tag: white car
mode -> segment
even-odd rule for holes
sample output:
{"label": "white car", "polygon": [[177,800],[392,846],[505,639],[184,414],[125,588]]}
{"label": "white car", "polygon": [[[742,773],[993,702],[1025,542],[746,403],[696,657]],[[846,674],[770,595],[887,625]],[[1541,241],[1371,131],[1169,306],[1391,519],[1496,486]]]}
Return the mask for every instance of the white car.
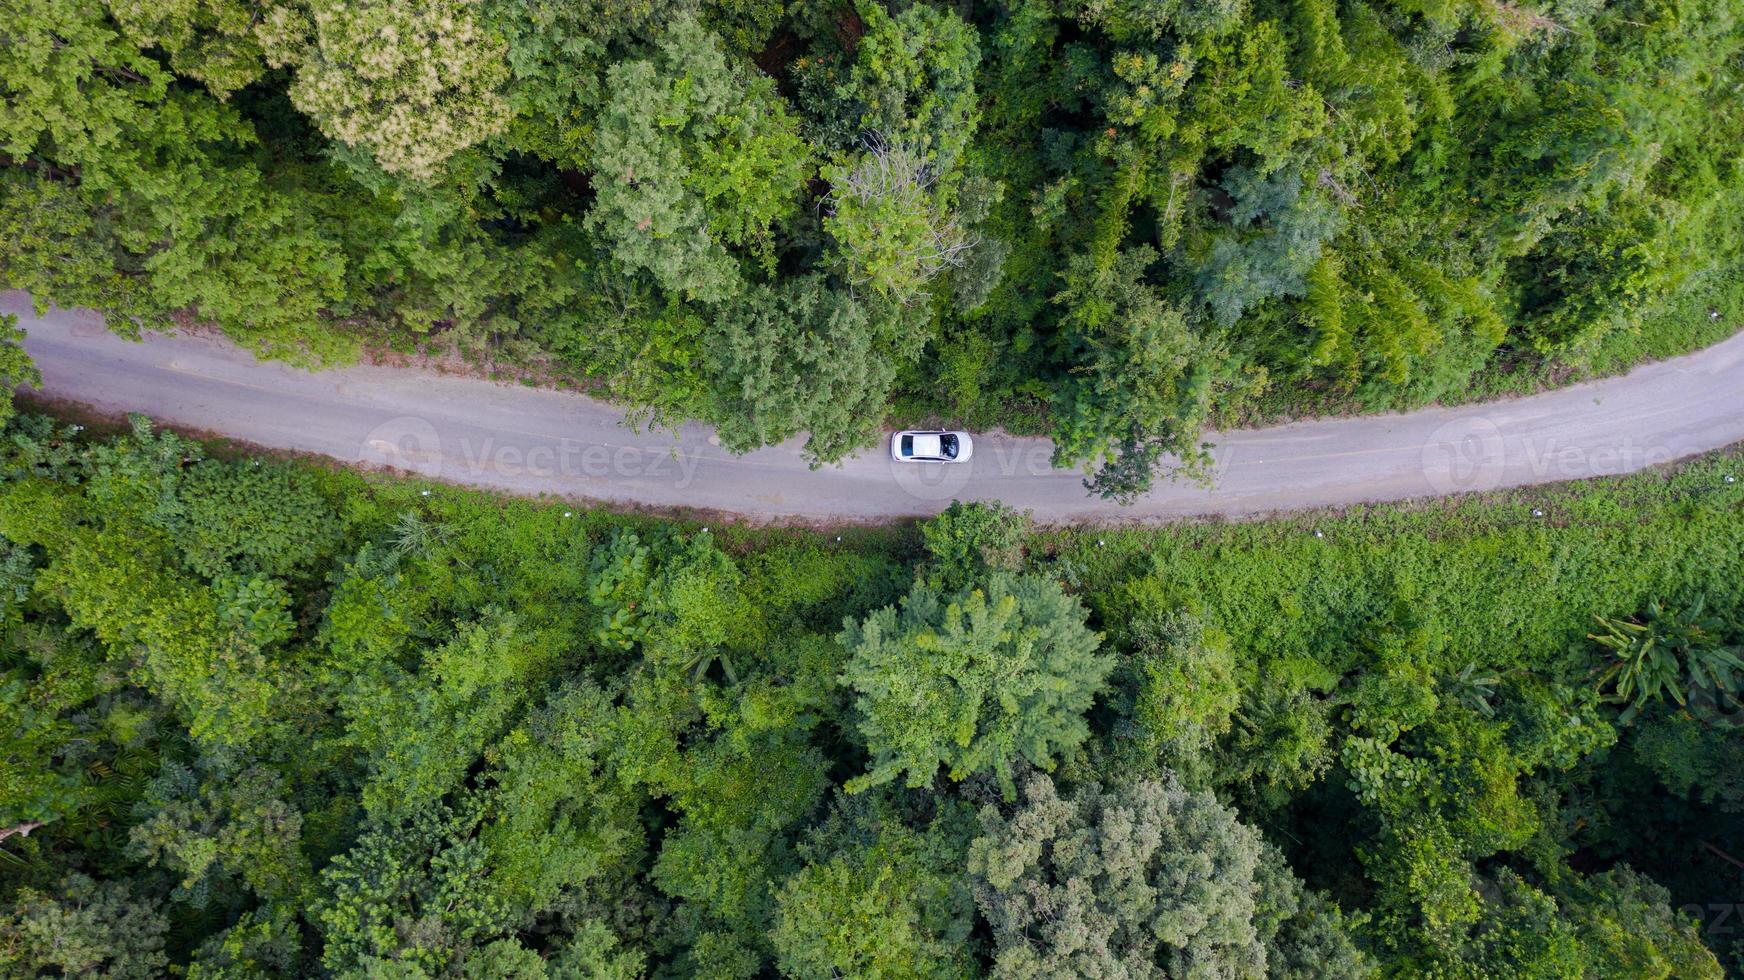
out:
{"label": "white car", "polygon": [[894,433],[890,445],[892,459],[899,462],[934,462],[959,463],[969,461],[972,455],[973,443],[969,433],[957,431],[927,431],[908,430]]}

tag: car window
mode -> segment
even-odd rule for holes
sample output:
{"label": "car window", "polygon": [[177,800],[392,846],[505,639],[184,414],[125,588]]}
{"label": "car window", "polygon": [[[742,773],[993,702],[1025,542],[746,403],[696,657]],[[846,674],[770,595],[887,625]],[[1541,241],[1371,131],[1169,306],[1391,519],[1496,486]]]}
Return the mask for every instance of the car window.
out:
{"label": "car window", "polygon": [[941,446],[943,455],[949,459],[955,459],[958,452],[958,442],[955,435],[948,434],[941,436]]}
{"label": "car window", "polygon": [[906,456],[912,455],[914,451],[913,442],[913,437],[910,435],[903,435],[900,444],[901,453]]}

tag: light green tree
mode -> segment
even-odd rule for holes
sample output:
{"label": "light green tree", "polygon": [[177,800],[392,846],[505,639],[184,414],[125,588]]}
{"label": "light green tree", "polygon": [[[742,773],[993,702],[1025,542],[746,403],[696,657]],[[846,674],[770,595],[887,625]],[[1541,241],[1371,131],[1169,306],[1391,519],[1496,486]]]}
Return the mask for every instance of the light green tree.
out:
{"label": "light green tree", "polygon": [[23,168],[0,168],[0,221],[10,245],[0,264],[6,283],[64,303],[97,305],[121,333],[136,332],[135,316],[156,327],[168,324],[170,314],[192,308],[261,353],[308,361],[342,359],[355,353],[355,341],[313,328],[321,309],[341,296],[346,259],[320,226],[310,208],[261,171],[256,132],[234,106],[222,104],[202,89],[174,86],[174,76],[119,32],[98,3],[76,0],[24,3],[8,0],[0,8],[10,41],[0,48],[0,148]]}
{"label": "light green tree", "polygon": [[954,781],[982,772],[994,773],[1008,796],[1015,792],[1014,774],[1023,763],[1049,769],[1089,735],[1084,716],[1112,668],[1112,657],[1096,652],[1101,638],[1085,626],[1086,611],[1051,578],[992,574],[983,585],[948,597],[919,583],[900,604],[846,623],[839,641],[853,654],[840,679],[855,691],[859,731],[871,753],[871,769],[846,784],[853,793],[902,778],[909,787],[929,786],[943,766]]}
{"label": "light green tree", "polygon": [[973,975],[968,935],[973,922],[973,899],[961,874],[961,863],[972,824],[963,804],[943,805],[927,827],[916,829],[905,822],[899,806],[874,794],[846,798],[800,850],[808,864],[785,881],[777,895],[776,921],[771,936],[781,970],[788,977],[961,978]]}
{"label": "light green tree", "polygon": [[879,137],[868,148],[825,167],[822,174],[831,184],[830,211],[824,226],[835,241],[844,274],[851,284],[903,305],[914,300],[925,285],[947,270],[965,264],[973,243],[946,204],[947,198],[937,186],[938,172],[916,149],[900,144],[888,144]]}
{"label": "light green tree", "polygon": [[0,426],[10,419],[14,413],[14,390],[21,385],[40,385],[41,378],[31,359],[22,346],[24,331],[18,327],[16,316],[9,314],[0,315]]}
{"label": "light green tree", "polygon": [[510,104],[501,92],[509,77],[505,42],[480,24],[477,0],[441,0],[435,3],[409,3],[402,0],[308,0],[304,3],[269,7],[258,30],[272,65],[293,67],[296,76],[289,90],[293,103],[335,140],[367,149],[384,170],[423,181],[434,177],[448,158],[505,130],[510,118]]}
{"label": "light green tree", "polygon": [[156,48],[169,54],[171,67],[179,74],[197,79],[221,99],[258,79],[266,69],[264,51],[253,27],[258,12],[250,5],[238,0],[170,0],[166,2],[147,2],[143,0],[104,0],[110,15],[130,41],[142,49]]}

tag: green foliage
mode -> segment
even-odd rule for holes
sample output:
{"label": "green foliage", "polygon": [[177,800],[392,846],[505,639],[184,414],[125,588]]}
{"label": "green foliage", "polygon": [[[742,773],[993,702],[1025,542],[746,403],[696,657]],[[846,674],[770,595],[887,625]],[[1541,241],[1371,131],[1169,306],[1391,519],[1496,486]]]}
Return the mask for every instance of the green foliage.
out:
{"label": "green foliage", "polygon": [[1563,913],[1574,918],[1574,927],[1584,946],[1585,975],[1623,978],[1721,977],[1723,973],[1712,952],[1703,946],[1693,923],[1671,907],[1669,893],[1661,886],[1625,865],[1575,882],[1562,900]]}
{"label": "green foliage", "polygon": [[1207,631],[1201,622],[1188,616],[1160,616],[1153,613],[1134,620],[1128,628],[1127,645],[1132,648],[1131,669],[1137,673],[1137,691],[1131,717],[1139,730],[1139,751],[1191,782],[1197,782],[1205,760],[1219,739],[1231,730],[1233,717],[1242,703],[1234,653],[1226,637],[1215,631]]}
{"label": "green foliage", "polygon": [[187,469],[178,480],[174,502],[163,517],[191,570],[213,579],[229,570],[285,578],[309,573],[320,560],[330,558],[340,545],[340,523],[331,506],[304,469],[247,460],[225,462],[209,460]]}
{"label": "green foliage", "polygon": [[234,925],[211,936],[196,949],[188,968],[188,976],[194,980],[234,980],[286,974],[296,969],[300,958],[301,946],[296,917],[281,906],[268,914],[245,912]]}
{"label": "green foliage", "polygon": [[[1000,977],[1099,976],[1266,976],[1268,964],[1267,944],[1295,909],[1300,884],[1269,866],[1261,836],[1208,793],[1187,791],[1165,770],[1162,778],[1106,790],[1091,784],[1062,799],[1050,779],[1037,774],[1025,781],[1022,804],[1008,815],[991,806],[981,812],[982,834],[971,846],[968,870],[975,881],[977,903],[994,932],[993,973]],[[1330,976],[1361,976],[1361,959],[1345,940],[1321,939],[1325,959],[1314,965]],[[1316,927],[1337,930],[1336,917],[1327,917]]]}
{"label": "green foliage", "polygon": [[747,246],[769,264],[771,226],[791,213],[807,168],[807,151],[768,79],[729,63],[715,39],[690,16],[670,23],[660,36],[658,59],[619,62],[607,74],[610,97],[599,122],[591,165],[602,181],[587,225],[608,241],[615,261],[629,270],[646,272],[669,294],[713,302],[727,299],[741,289],[740,271],[728,247]]}
{"label": "green foliage", "polygon": [[1068,286],[1054,300],[1070,309],[1064,320],[1079,351],[1076,378],[1057,395],[1054,464],[1095,463],[1085,487],[1105,497],[1128,502],[1149,488],[1152,475],[1165,453],[1177,456],[1189,472],[1201,472],[1209,463],[1209,455],[1197,442],[1200,426],[1209,413],[1213,396],[1228,383],[1216,375],[1218,357],[1180,311],[1143,282],[1144,270],[1158,257],[1152,249],[1143,247],[1123,252],[1109,265],[1089,255],[1076,257],[1067,274]]}
{"label": "green foliage", "polygon": [[925,584],[917,584],[898,606],[885,607],[860,621],[847,620],[840,641],[852,654],[841,680],[857,692],[858,727],[872,755],[872,768],[846,785],[854,793],[903,777],[908,787],[930,786],[942,765],[954,781],[982,772],[994,773],[1008,797],[1014,792],[1014,773],[1021,760],[1049,770],[1089,734],[1083,718],[1112,667],[1112,659],[1096,652],[1101,638],[1084,626],[1085,610],[1051,579],[995,573],[982,586],[947,596]]}
{"label": "green foliage", "polygon": [[600,624],[593,635],[601,646],[629,650],[647,635],[647,611],[641,608],[653,577],[653,552],[643,544],[635,532],[624,529],[614,533],[610,543],[596,550],[591,560],[587,599],[600,613]]}
{"label": "green foliage", "polygon": [[283,780],[275,770],[257,767],[240,772],[198,774],[173,762],[166,762],[164,772],[155,780],[137,810],[142,816],[129,833],[134,849],[151,864],[167,866],[182,877],[176,895],[200,908],[207,905],[214,890],[225,891],[227,876],[239,877],[258,895],[267,900],[296,896],[311,871],[299,849],[302,815],[285,802]]}
{"label": "green foliage", "polygon": [[321,875],[325,897],[311,913],[324,935],[321,964],[333,973],[370,975],[396,969],[438,975],[511,924],[513,910],[489,890],[487,857],[483,846],[470,835],[476,819],[440,806],[417,810],[406,824],[380,825],[364,833],[347,852],[335,858]]}
{"label": "green foliage", "polygon": [[458,787],[485,748],[500,738],[537,692],[535,685],[550,674],[563,651],[554,637],[526,627],[517,615],[490,606],[474,621],[459,625],[452,639],[423,651],[421,670],[439,681],[409,697],[401,690],[406,674],[390,665],[356,676],[351,701],[350,738],[368,762],[373,777],[363,797],[367,810],[382,817],[401,815],[434,805]]}
{"label": "green foliage", "polygon": [[192,306],[249,345],[283,356],[317,360],[347,356],[354,343],[310,329],[321,306],[340,297],[345,262],[303,205],[269,181],[249,156],[259,143],[253,128],[236,110],[202,93],[172,88],[173,77],[103,18],[98,5],[77,0],[47,4],[12,4],[2,12],[16,39],[0,57],[0,91],[8,108],[0,113],[0,146],[28,169],[7,168],[1,220],[18,234],[5,264],[7,284],[37,291],[40,298],[96,304],[123,333],[136,331],[130,315],[161,325],[172,311]]}
{"label": "green foliage", "polygon": [[858,128],[913,152],[934,174],[943,175],[949,182],[973,136],[976,124],[975,76],[980,56],[976,33],[957,13],[923,4],[915,4],[893,15],[877,3],[860,3],[854,9],[864,23],[865,33],[859,40],[850,74],[835,96],[858,111]]}
{"label": "green foliage", "polygon": [[1744,788],[1734,715],[1723,691],[1649,701],[1624,724],[1586,636],[1593,610],[1661,610],[1632,622],[1684,665],[1744,640],[1744,488],[1724,482],[1731,456],[1590,484],[1255,522],[1088,529],[1033,528],[1006,508],[958,504],[916,531],[712,527],[450,490],[306,465],[208,461],[199,445],[137,424],[108,439],[19,415],[0,437],[0,971],[8,975],[494,977],[1140,975],[1315,977],[1718,977],[1740,950],[1715,921],[1741,882],[1731,857],[1744,852]]}
{"label": "green foliage", "polygon": [[875,796],[846,797],[802,850],[809,864],[782,884],[772,938],[781,970],[792,978],[846,975],[869,977],[961,977],[972,975],[967,939],[972,920],[971,897],[959,872],[968,831],[967,812],[948,805],[923,830],[907,826],[897,806]]}
{"label": "green foliage", "polygon": [[142,49],[156,48],[169,54],[170,64],[177,74],[197,79],[220,99],[256,81],[265,71],[265,56],[260,39],[255,35],[253,10],[235,0],[178,0],[172,3],[145,4],[128,0],[105,0],[110,15],[130,41]]}
{"label": "green foliage", "polygon": [[11,419],[14,413],[13,400],[14,390],[21,385],[40,385],[41,378],[29,356],[22,348],[24,333],[17,325],[16,316],[0,314],[0,425]]}
{"label": "green foliage", "polygon": [[84,874],[68,874],[50,893],[24,887],[17,892],[11,912],[0,923],[0,964],[16,975],[104,976],[125,980],[145,980],[163,975],[168,962],[163,945],[169,925],[153,902],[138,897],[123,881],[96,881]]}
{"label": "green foliage", "polygon": [[494,789],[488,820],[479,833],[497,881],[513,902],[525,907],[542,908],[553,904],[564,892],[625,871],[627,863],[641,852],[643,832],[637,811],[639,800],[615,781],[615,745],[609,740],[610,720],[615,709],[606,693],[588,682],[578,682],[557,693],[485,754],[492,766],[488,778]]}
{"label": "green foliage", "polygon": [[1600,688],[1609,687],[1607,699],[1626,706],[1620,720],[1626,724],[1638,716],[1644,707],[1668,696],[1680,706],[1688,705],[1692,699],[1711,708],[1737,708],[1738,675],[1744,672],[1744,663],[1733,648],[1723,645],[1719,621],[1704,617],[1700,599],[1690,608],[1668,613],[1656,599],[1639,622],[1596,617],[1604,632],[1589,637],[1610,654],[1611,661],[1600,668]]}
{"label": "green foliage", "polygon": [[946,209],[933,166],[916,149],[902,144],[887,144],[879,140],[858,154],[823,167],[822,175],[832,186],[825,228],[837,244],[844,276],[852,286],[904,306],[916,300],[925,285],[946,270],[962,265],[972,245],[954,215]]}
{"label": "green foliage", "polygon": [[815,464],[836,461],[871,441],[881,421],[880,412],[895,379],[902,325],[891,310],[856,300],[816,275],[775,286],[754,286],[724,310],[704,341],[704,368],[713,396],[713,412],[723,447],[740,452],[778,443],[806,431],[805,454]]}
{"label": "green foliage", "polygon": [[942,513],[921,525],[922,539],[929,558],[924,575],[930,587],[949,594],[963,591],[995,572],[1015,573],[1021,571],[1023,541],[1029,529],[1029,515],[1000,503],[966,503],[954,500]]}

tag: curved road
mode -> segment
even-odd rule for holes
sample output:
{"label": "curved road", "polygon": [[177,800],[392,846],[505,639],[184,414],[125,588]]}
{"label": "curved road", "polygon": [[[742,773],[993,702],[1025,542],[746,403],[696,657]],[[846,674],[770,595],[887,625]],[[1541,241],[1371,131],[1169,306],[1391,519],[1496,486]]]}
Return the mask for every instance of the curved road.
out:
{"label": "curved road", "polygon": [[690,423],[675,433],[641,433],[622,424],[620,409],[577,395],[403,369],[360,366],[311,374],[254,358],[223,339],[155,335],[140,344],[111,335],[94,312],[56,310],[39,319],[23,292],[0,293],[0,311],[18,314],[47,395],[110,412],[142,412],[158,420],[278,449],[320,454],[347,462],[394,466],[440,480],[519,493],[548,494],[654,506],[716,509],[762,519],[864,520],[935,513],[954,499],[1006,501],[1048,522],[1245,514],[1398,499],[1628,472],[1744,440],[1744,333],[1685,358],[1649,365],[1623,376],[1514,400],[1405,414],[1316,421],[1215,435],[1215,485],[1162,480],[1149,496],[1125,508],[1087,496],[1077,473],[1050,469],[1048,440],[979,433],[970,465],[894,464],[881,446],[837,467],[810,470],[799,455],[800,439],[738,457],[721,450],[708,427]]}

